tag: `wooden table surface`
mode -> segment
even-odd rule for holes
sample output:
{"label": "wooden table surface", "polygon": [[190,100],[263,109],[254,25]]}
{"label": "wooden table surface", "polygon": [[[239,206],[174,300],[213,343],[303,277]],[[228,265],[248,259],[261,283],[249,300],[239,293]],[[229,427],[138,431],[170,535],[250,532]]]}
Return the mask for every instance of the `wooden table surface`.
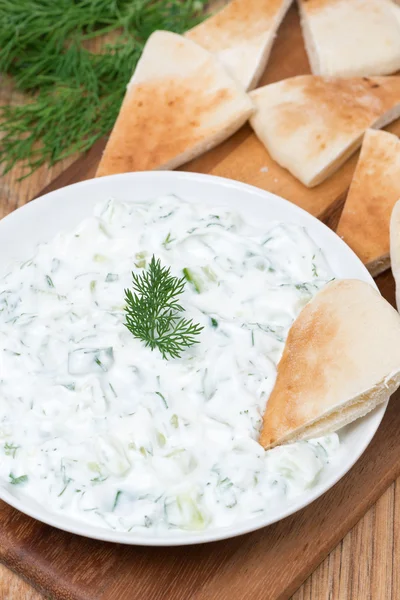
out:
{"label": "wooden table surface", "polygon": [[[291,599],[296,600],[398,600],[400,596],[400,561],[395,559],[400,557],[400,478],[387,491],[308,579]],[[28,178],[18,181],[22,173],[21,168],[16,168],[8,174],[0,178],[0,218],[12,210],[20,206],[35,195],[58,174],[68,166],[76,157],[72,157],[50,168],[44,167]],[[0,600],[40,600],[44,597],[35,591],[30,585],[0,564]],[[0,104],[21,102],[22,98],[13,91],[9,82],[0,78]]]}

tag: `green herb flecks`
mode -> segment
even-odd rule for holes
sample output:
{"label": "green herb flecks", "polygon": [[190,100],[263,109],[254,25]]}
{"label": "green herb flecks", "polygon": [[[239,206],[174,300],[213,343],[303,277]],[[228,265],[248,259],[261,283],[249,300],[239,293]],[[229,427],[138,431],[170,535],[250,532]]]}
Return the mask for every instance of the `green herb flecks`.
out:
{"label": "green herb flecks", "polygon": [[63,387],[70,391],[75,391],[76,385],[74,382],[70,382],[72,383],[67,383],[61,384]]}
{"label": "green herb flecks", "polygon": [[119,397],[118,396],[118,395],[115,390],[111,383],[109,381],[109,386],[115,398]]}
{"label": "green herb flecks", "polygon": [[4,451],[5,455],[14,457],[15,459],[16,452],[19,448],[20,446],[10,443],[6,442],[4,446]]}
{"label": "green herb flecks", "polygon": [[67,481],[62,489],[58,495],[58,497],[61,497],[64,493],[69,485],[71,481],[70,479],[68,480]]}
{"label": "green herb flecks", "polygon": [[203,328],[191,320],[180,317],[184,309],[178,302],[178,297],[183,293],[185,284],[184,278],[179,279],[170,274],[170,268],[162,267],[160,261],[153,256],[150,262],[148,269],[139,275],[132,273],[133,283],[133,291],[125,289],[126,313],[126,327],[135,337],[145,342],[145,345],[153,350],[157,348],[161,353],[164,359],[180,357],[183,350],[199,342],[197,338]]}
{"label": "green herb flecks", "polygon": [[151,519],[146,515],[145,514],[144,521],[144,526],[147,528],[151,527],[152,523],[153,523]]}
{"label": "green herb flecks", "polygon": [[49,287],[53,288],[55,287],[53,282],[50,276],[48,275],[45,276],[46,280],[46,281]]}
{"label": "green herb flecks", "polygon": [[168,408],[168,405],[166,400],[163,394],[157,391],[155,393],[161,398],[165,406],[165,408]]}
{"label": "green herb flecks", "polygon": [[166,249],[168,249],[168,245],[174,242],[176,240],[171,236],[171,232],[169,232],[166,237],[162,243],[162,246]]}
{"label": "green herb flecks", "polygon": [[[6,173],[21,160],[28,165],[25,176],[46,162],[53,163],[74,153],[87,150],[100,138],[110,131],[116,119],[126,88],[148,37],[154,30],[170,30],[181,34],[201,20],[206,0],[81,0],[1,0],[0,5],[0,72],[11,75],[18,91],[30,94],[29,102],[12,106],[3,106],[0,110],[0,127],[4,133],[0,143],[0,163]],[[113,43],[105,44],[101,36],[114,32]],[[90,47],[100,48],[100,53],[91,52]]]}
{"label": "green herb flecks", "polygon": [[191,270],[187,268],[184,268],[182,272],[183,272],[184,277],[193,287],[197,293],[201,293],[202,289],[202,283],[199,277]]}
{"label": "green herb flecks", "polygon": [[27,475],[23,475],[18,477],[16,477],[10,472],[9,476],[10,480],[10,483],[13,485],[17,485],[23,483],[24,483],[28,480],[28,476]]}
{"label": "green herb flecks", "polygon": [[118,490],[116,493],[112,509],[112,511],[114,511],[118,504],[120,496],[121,496],[122,492],[121,490]]}

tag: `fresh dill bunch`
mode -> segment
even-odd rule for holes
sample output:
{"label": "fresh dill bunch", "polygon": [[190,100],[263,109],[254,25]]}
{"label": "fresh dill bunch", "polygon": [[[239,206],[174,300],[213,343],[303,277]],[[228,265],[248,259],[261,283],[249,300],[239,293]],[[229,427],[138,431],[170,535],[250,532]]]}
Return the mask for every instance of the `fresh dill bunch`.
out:
{"label": "fresh dill bunch", "polygon": [[184,290],[186,279],[172,276],[169,268],[161,266],[160,259],[156,260],[154,254],[147,270],[139,275],[132,273],[133,285],[133,291],[125,289],[126,313],[126,327],[135,337],[145,342],[145,345],[153,350],[157,348],[161,353],[164,359],[170,358],[179,358],[183,350],[198,342],[196,338],[204,328],[190,320],[180,316],[184,310],[177,300]]}
{"label": "fresh dill bunch", "polygon": [[[0,107],[0,128],[3,134],[0,144],[0,163],[5,174],[20,160],[29,166],[29,174],[47,161],[51,164],[76,152],[88,150],[95,141],[110,131],[115,121],[128,83],[148,37],[156,28],[182,33],[201,20],[206,0],[17,0],[0,0],[0,72],[11,76],[17,89],[30,95],[27,104]],[[89,50],[94,39],[113,32],[114,42],[102,47],[100,53]]]}

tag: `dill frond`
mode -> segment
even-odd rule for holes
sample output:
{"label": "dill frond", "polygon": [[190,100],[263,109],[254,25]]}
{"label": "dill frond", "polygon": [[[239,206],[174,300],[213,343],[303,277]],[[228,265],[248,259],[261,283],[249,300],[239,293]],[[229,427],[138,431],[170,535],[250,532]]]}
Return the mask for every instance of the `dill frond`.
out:
{"label": "dill frond", "polygon": [[[110,131],[116,119],[126,88],[148,37],[155,29],[165,29],[181,33],[201,20],[206,0],[56,0],[0,0],[0,71],[11,76],[18,90],[29,94],[29,101],[24,105],[0,107],[0,128],[3,134],[0,144],[0,163],[5,174],[18,162],[22,161],[30,167],[29,174],[47,161],[51,164],[76,152],[88,150],[95,141]],[[88,45],[95,39],[115,31],[116,39],[112,44],[104,45],[99,54],[89,50]]]}
{"label": "dill frond", "polygon": [[178,301],[178,297],[182,294],[185,286],[185,279],[172,276],[169,268],[161,266],[160,260],[156,260],[153,255],[148,270],[139,275],[132,273],[133,284],[132,282],[133,291],[125,289],[126,313],[126,327],[135,337],[145,342],[145,345],[153,350],[157,348],[161,353],[164,359],[170,358],[179,358],[183,350],[198,342],[196,338],[204,328],[190,320],[180,316],[184,310]]}

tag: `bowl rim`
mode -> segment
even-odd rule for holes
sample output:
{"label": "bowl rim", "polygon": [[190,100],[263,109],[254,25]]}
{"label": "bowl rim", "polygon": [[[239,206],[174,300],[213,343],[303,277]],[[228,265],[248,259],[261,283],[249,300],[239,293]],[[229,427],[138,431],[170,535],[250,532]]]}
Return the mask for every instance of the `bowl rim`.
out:
{"label": "bowl rim", "polygon": [[[373,411],[374,417],[365,439],[358,446],[356,452],[334,471],[334,476],[322,485],[302,494],[297,501],[292,502],[275,517],[268,518],[268,512],[261,518],[248,519],[233,526],[210,529],[203,532],[186,532],[176,535],[150,536],[97,527],[65,516],[60,513],[51,513],[46,510],[26,505],[26,499],[12,494],[0,484],[0,499],[21,512],[43,523],[73,534],[103,541],[143,546],[177,546],[213,542],[249,533],[268,526],[290,516],[309,505],[328,491],[353,467],[373,439],[387,408],[387,402]],[[65,193],[69,194],[78,188],[91,188],[112,181],[157,179],[161,178],[167,181],[186,181],[190,183],[213,183],[226,190],[235,189],[262,199],[283,203],[292,214],[311,223],[317,223],[322,233],[339,245],[358,262],[358,267],[363,273],[365,280],[378,289],[372,277],[353,251],[327,226],[302,208],[275,194],[248,184],[214,175],[177,171],[146,171],[142,172],[127,173],[90,179],[65,186],[47,193],[18,208],[0,220],[0,231],[5,227],[17,227],[22,214],[30,218],[40,208],[46,209],[55,197]]]}

